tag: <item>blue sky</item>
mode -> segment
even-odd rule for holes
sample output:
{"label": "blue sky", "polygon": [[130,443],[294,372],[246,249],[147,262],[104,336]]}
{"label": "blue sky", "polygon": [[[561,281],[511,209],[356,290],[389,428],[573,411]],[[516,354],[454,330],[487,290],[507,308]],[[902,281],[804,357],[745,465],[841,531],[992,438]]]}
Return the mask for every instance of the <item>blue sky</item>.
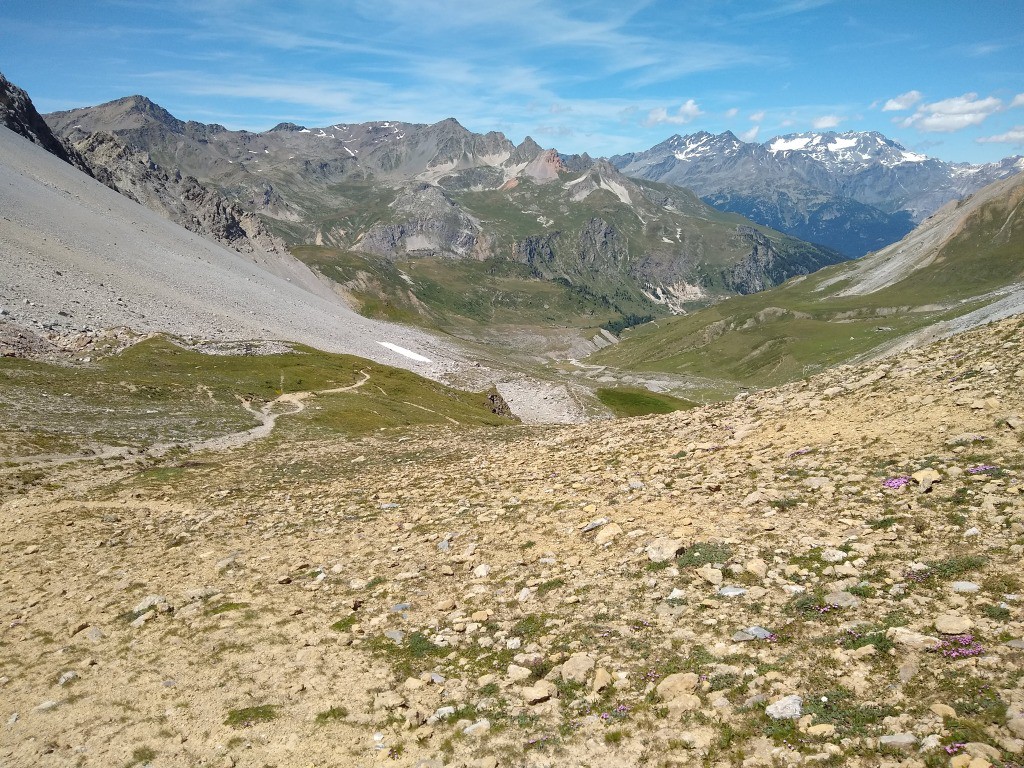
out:
{"label": "blue sky", "polygon": [[674,0],[642,2],[599,0],[147,0],[5,0],[0,5],[0,71],[30,93],[41,112],[95,104],[136,93],[145,94],[181,118],[259,131],[285,120],[310,125],[378,120],[433,122],[452,116],[474,131],[501,130],[516,142],[530,134],[544,147],[602,155],[644,149],[676,133],[731,130],[746,141],[808,130],[878,130],[917,151],[947,160],[981,162],[1024,152],[1024,6],[1017,0]]}

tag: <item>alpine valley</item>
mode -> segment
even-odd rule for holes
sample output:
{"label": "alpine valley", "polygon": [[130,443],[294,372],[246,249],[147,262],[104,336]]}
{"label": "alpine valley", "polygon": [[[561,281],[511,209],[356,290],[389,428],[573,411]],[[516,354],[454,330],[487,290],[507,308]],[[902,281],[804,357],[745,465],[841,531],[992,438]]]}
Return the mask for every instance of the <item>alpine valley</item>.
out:
{"label": "alpine valley", "polygon": [[1024,160],[957,166],[912,153],[879,134],[795,134],[747,145],[730,134],[675,137],[643,153],[601,160],[467,130],[452,118],[430,125],[388,121],[309,128],[286,122],[259,134],[179,119],[141,95],[41,117],[26,93],[0,77],[0,737],[2,768],[262,768],[311,765],[381,768],[1020,768],[1024,746]]}

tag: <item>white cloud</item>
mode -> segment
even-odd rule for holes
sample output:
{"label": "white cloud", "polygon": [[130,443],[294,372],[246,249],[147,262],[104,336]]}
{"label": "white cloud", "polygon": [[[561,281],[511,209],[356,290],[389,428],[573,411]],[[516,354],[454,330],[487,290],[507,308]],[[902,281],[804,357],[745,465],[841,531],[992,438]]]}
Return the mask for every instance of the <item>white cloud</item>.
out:
{"label": "white cloud", "polygon": [[759,123],[763,121],[766,115],[765,111],[762,110],[751,114],[748,118],[751,122]]}
{"label": "white cloud", "polygon": [[837,115],[824,115],[813,120],[812,125],[816,129],[829,129],[837,127],[844,118]]}
{"label": "white cloud", "polygon": [[919,102],[923,97],[922,93],[916,90],[912,90],[888,100],[881,109],[884,111],[902,111],[910,108]]}
{"label": "white cloud", "polygon": [[739,108],[731,108],[724,113],[727,118],[734,118],[739,112]]}
{"label": "white cloud", "polygon": [[665,123],[672,124],[686,124],[704,113],[693,99],[688,99],[674,114],[670,114],[666,108],[660,107],[650,110],[645,125],[652,126]]}
{"label": "white cloud", "polygon": [[1011,144],[1024,145],[1024,125],[1015,126],[1005,133],[992,136],[976,138],[976,142],[981,143],[1007,143]]}
{"label": "white cloud", "polygon": [[893,120],[903,127],[915,127],[922,132],[953,132],[981,123],[988,117],[1004,108],[1001,100],[995,97],[979,98],[977,93],[968,93],[960,96],[918,106],[914,114],[906,118]]}
{"label": "white cloud", "polygon": [[1024,93],[1016,95],[1013,99],[1009,105],[1009,108],[1014,108],[1024,106]]}
{"label": "white cloud", "polygon": [[739,138],[745,142],[752,142],[756,140],[760,130],[760,125],[755,125],[747,131],[740,133]]}

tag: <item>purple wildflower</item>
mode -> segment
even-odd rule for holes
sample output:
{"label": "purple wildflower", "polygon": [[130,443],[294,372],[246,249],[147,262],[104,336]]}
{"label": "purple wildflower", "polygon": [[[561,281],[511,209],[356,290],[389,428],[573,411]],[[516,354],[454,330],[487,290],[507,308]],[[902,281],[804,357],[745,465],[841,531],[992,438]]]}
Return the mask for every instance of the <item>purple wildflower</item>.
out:
{"label": "purple wildflower", "polygon": [[967,634],[963,635],[958,635],[941,641],[933,650],[950,659],[955,659],[973,657],[983,655],[985,652],[983,645],[975,639],[973,635]]}
{"label": "purple wildflower", "polygon": [[911,482],[911,478],[907,476],[899,476],[890,478],[883,481],[883,486],[892,489],[898,489],[907,485]]}
{"label": "purple wildflower", "polygon": [[997,469],[997,467],[993,465],[979,465],[974,467],[968,468],[967,472],[971,474],[977,474],[986,472]]}

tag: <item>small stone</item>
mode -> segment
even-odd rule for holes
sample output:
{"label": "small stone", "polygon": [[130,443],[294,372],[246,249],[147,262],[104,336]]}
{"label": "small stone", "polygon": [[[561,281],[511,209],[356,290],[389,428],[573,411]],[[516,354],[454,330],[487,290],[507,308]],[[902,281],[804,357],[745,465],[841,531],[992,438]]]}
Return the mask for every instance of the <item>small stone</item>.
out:
{"label": "small stone", "polygon": [[910,751],[917,745],[917,738],[911,733],[900,733],[883,735],[879,740],[880,746],[901,751]]}
{"label": "small stone", "polygon": [[921,493],[931,490],[932,485],[942,479],[942,475],[937,471],[931,468],[927,468],[911,474],[911,478],[919,485]]}
{"label": "small stone", "polygon": [[939,639],[906,629],[905,627],[894,627],[886,631],[886,637],[891,640],[896,644],[915,650],[921,650],[925,651],[933,649],[941,643]]}
{"label": "small stone", "polygon": [[802,698],[798,695],[789,695],[778,700],[767,706],[765,711],[768,716],[774,719],[798,719],[802,714]]}
{"label": "small stone", "polygon": [[834,725],[830,723],[822,723],[808,727],[807,732],[810,735],[816,737],[830,737],[834,735],[836,730]]}
{"label": "small stone", "polygon": [[624,530],[616,523],[611,523],[600,530],[595,537],[595,543],[602,546],[612,541],[617,536],[621,534]]}
{"label": "small stone", "polygon": [[540,680],[535,685],[521,689],[521,695],[526,703],[532,705],[542,703],[557,696],[557,689],[553,683],[547,680]]}
{"label": "small stone", "polygon": [[463,729],[463,733],[468,736],[477,737],[482,736],[490,730],[490,723],[488,719],[482,718]]}
{"label": "small stone", "polygon": [[679,540],[666,537],[659,537],[650,542],[646,548],[646,554],[651,561],[657,563],[666,562],[675,558],[683,549],[683,543]]}
{"label": "small stone", "polygon": [[950,584],[952,592],[966,594],[975,593],[980,590],[980,585],[969,581],[955,581]]}
{"label": "small stone", "polygon": [[968,633],[973,626],[973,622],[968,618],[949,614],[945,614],[935,618],[934,625],[936,630],[942,634],[953,635],[958,635]]}
{"label": "small stone", "polygon": [[582,533],[587,533],[602,527],[606,525],[610,522],[608,518],[602,517],[591,521],[582,527]]}
{"label": "small stone", "polygon": [[840,608],[854,608],[860,605],[861,599],[851,593],[844,591],[837,591],[826,595],[825,600],[826,604]]}
{"label": "small stone", "polygon": [[696,570],[697,575],[705,581],[712,585],[717,586],[721,584],[723,580],[723,572],[719,569],[714,568],[710,566],[704,566]]}
{"label": "small stone", "polygon": [[828,548],[821,551],[820,556],[822,561],[833,564],[840,563],[847,559],[849,553],[833,548]]}
{"label": "small stone", "polygon": [[612,676],[604,667],[596,669],[591,689],[595,693],[599,693],[606,689],[612,682]]}
{"label": "small stone", "polygon": [[1024,717],[1010,719],[1007,723],[1007,727],[1014,736],[1018,738],[1024,739]]}
{"label": "small stone", "polygon": [[40,550],[38,545],[29,545],[24,551],[24,555],[31,555],[36,553]]}
{"label": "small stone", "polygon": [[532,671],[528,668],[516,665],[517,664],[510,664],[507,671],[508,678],[512,683],[528,680],[532,675]]}
{"label": "small stone", "polygon": [[744,567],[746,571],[763,580],[767,575],[767,565],[764,560],[757,558],[753,558],[745,563]]}
{"label": "small stone", "polygon": [[943,719],[948,717],[953,718],[957,716],[956,711],[948,705],[941,703],[935,703],[930,706],[930,711]]}
{"label": "small stone", "polygon": [[724,597],[738,597],[746,594],[748,591],[744,588],[736,586],[725,586],[718,589],[718,594]]}
{"label": "small stone", "polygon": [[484,578],[488,576],[491,571],[491,566],[487,564],[480,564],[473,570],[473,574],[474,578]]}
{"label": "small stone", "polygon": [[690,694],[696,690],[700,682],[698,674],[688,672],[669,675],[655,687],[658,694],[664,701],[670,701],[679,697],[685,694]]}
{"label": "small stone", "polygon": [[767,639],[772,637],[772,633],[768,630],[762,627],[755,625],[739,631],[734,634],[731,638],[733,642],[747,642],[759,639]]}
{"label": "small stone", "polygon": [[563,663],[561,670],[561,676],[564,681],[580,684],[584,684],[589,677],[591,671],[595,666],[595,662],[594,658],[586,654],[580,653],[571,656],[568,660]]}

